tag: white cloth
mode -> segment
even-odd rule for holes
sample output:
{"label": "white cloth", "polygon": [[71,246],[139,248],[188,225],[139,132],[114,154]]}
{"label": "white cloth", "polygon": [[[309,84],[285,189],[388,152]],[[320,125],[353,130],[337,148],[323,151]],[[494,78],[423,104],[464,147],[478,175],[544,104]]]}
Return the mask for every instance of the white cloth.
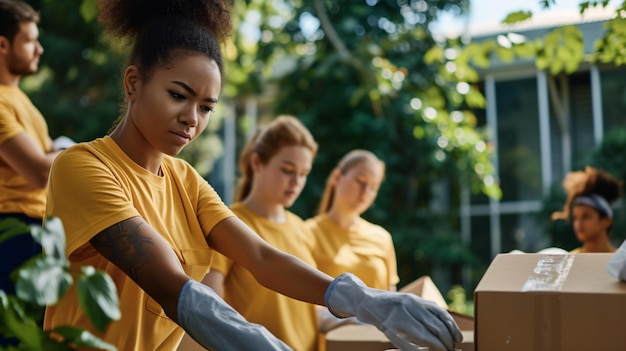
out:
{"label": "white cloth", "polygon": [[58,138],[54,139],[53,144],[54,150],[63,150],[68,148],[76,144],[76,142],[69,138],[65,136],[59,136]]}

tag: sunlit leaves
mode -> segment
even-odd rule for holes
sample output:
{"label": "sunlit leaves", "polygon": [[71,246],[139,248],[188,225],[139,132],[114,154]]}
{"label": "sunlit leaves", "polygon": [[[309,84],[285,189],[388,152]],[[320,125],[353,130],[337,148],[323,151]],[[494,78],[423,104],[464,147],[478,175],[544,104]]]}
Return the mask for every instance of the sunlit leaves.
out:
{"label": "sunlit leaves", "polygon": [[528,11],[514,11],[516,12],[509,13],[502,21],[502,23],[507,24],[514,24],[525,21],[531,18],[532,16],[532,12]]}
{"label": "sunlit leaves", "polygon": [[621,65],[626,64],[626,19],[620,16],[606,22],[606,31],[604,36],[595,42],[595,46],[596,52],[590,57],[594,62],[607,63],[611,62],[617,65]]}
{"label": "sunlit leaves", "polygon": [[30,264],[20,270],[16,284],[17,294],[20,299],[37,304],[42,306],[55,304],[66,293],[73,281],[72,276],[65,270],[64,263],[49,256],[43,256],[38,258]]}
{"label": "sunlit leaves", "polygon": [[601,1],[589,1],[581,2],[579,5],[579,10],[581,14],[585,14],[584,13],[587,9],[599,6],[605,7],[609,4],[610,0],[603,0]]}
{"label": "sunlit leaves", "polygon": [[563,26],[552,31],[545,37],[543,49],[538,52],[538,56],[544,58],[541,62],[547,65],[544,67],[538,65],[539,69],[549,68],[551,74],[555,75],[563,71],[570,74],[576,70],[584,58],[584,46],[582,33],[578,27],[574,26]]}

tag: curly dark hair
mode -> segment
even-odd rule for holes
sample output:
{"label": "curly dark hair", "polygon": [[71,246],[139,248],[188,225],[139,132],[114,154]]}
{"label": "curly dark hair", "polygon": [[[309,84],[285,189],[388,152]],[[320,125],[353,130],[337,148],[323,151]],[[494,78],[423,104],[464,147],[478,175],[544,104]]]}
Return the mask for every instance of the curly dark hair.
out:
{"label": "curly dark hair", "polygon": [[622,182],[610,174],[602,170],[588,166],[582,171],[574,171],[568,173],[562,183],[563,187],[567,194],[567,198],[562,212],[555,212],[551,215],[553,219],[569,219],[571,209],[573,201],[579,196],[589,194],[595,194],[603,197],[609,204],[613,204],[617,200],[622,197]]}
{"label": "curly dark hair", "polygon": [[226,0],[99,0],[99,13],[98,20],[112,35],[122,38],[128,38],[135,41],[129,59],[131,64],[137,65],[141,70],[143,79],[149,78],[154,68],[168,64],[173,58],[187,51],[204,53],[218,64],[222,77],[224,73],[220,44],[230,35],[232,28],[230,12],[230,3]]}

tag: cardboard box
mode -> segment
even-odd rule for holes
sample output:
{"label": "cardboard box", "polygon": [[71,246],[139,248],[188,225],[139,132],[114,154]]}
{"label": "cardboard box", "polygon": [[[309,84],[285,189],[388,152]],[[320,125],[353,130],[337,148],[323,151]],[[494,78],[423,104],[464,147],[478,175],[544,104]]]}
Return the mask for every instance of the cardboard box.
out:
{"label": "cardboard box", "polygon": [[411,293],[433,302],[437,304],[440,308],[448,309],[448,306],[445,300],[440,291],[429,276],[423,276],[418,279],[406,285],[399,290],[401,292]]}
{"label": "cardboard box", "polygon": [[623,325],[626,318],[626,285],[610,277],[605,268],[612,254],[575,254],[553,255],[531,254],[499,254],[493,261],[479,283],[475,291],[475,331],[474,340],[477,351],[566,351],[611,350],[626,349],[626,333]]}
{"label": "cardboard box", "polygon": [[[425,299],[436,303],[440,307],[448,310],[448,306],[440,291],[429,276],[423,276],[418,279],[398,290],[402,292],[412,293]],[[474,318],[467,315],[449,311],[457,324],[463,335],[463,341],[456,346],[459,350],[466,351],[474,351]]]}
{"label": "cardboard box", "polygon": [[329,331],[325,336],[326,351],[383,351],[394,347],[389,341],[386,336],[375,327],[370,325],[345,325]]}

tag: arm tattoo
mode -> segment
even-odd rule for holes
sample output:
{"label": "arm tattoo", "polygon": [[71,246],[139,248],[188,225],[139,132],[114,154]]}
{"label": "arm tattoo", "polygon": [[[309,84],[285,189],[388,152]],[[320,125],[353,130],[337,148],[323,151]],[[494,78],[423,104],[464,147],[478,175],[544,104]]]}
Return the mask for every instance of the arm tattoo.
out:
{"label": "arm tattoo", "polygon": [[113,263],[122,270],[132,279],[137,283],[138,277],[138,272],[144,267],[154,262],[155,258],[150,249],[153,245],[153,240],[147,236],[143,235],[142,230],[144,223],[136,218],[132,218],[115,224],[104,230],[89,241],[98,252]]}

